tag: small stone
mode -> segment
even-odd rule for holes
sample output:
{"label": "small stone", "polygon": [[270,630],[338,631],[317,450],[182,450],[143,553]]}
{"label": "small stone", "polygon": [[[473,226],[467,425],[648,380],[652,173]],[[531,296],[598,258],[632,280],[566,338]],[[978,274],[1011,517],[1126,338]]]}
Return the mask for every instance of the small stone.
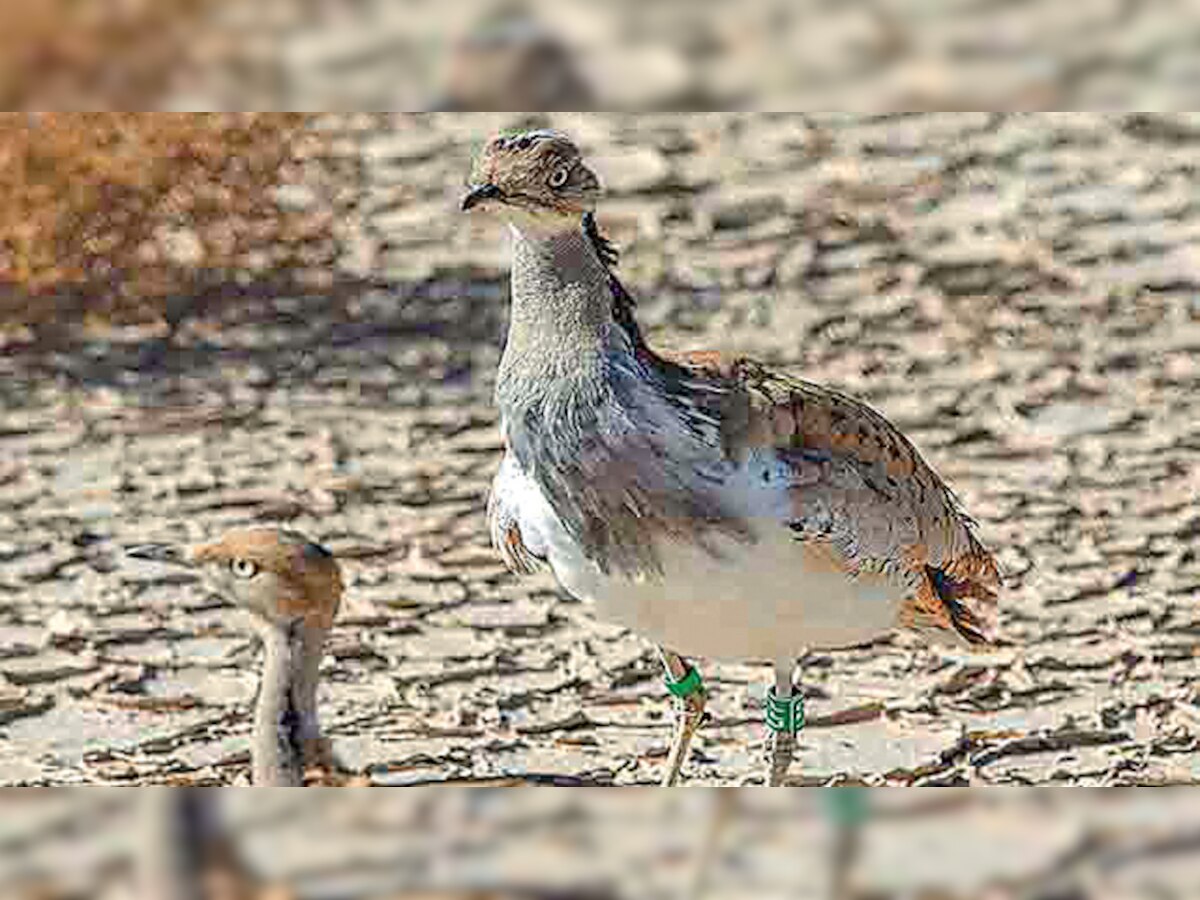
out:
{"label": "small stone", "polygon": [[1065,403],[1054,403],[1034,411],[1028,419],[1030,427],[1037,432],[1057,437],[1073,437],[1086,434],[1101,433],[1111,430],[1120,418],[1119,412],[1101,404]]}
{"label": "small stone", "polygon": [[28,689],[13,684],[0,674],[0,725],[4,725],[17,719],[40,714],[54,705],[54,699],[51,695],[33,696]]}
{"label": "small stone", "polygon": [[198,234],[192,229],[183,227],[175,228],[160,227],[155,233],[155,238],[167,259],[182,267],[191,267],[200,264],[205,256],[205,248]]}
{"label": "small stone", "polygon": [[80,636],[91,630],[92,624],[88,617],[76,611],[66,610],[58,610],[50,616],[46,623],[46,628],[51,639],[61,639]]}
{"label": "small stone", "polygon": [[449,615],[459,624],[480,631],[492,630],[515,631],[545,628],[549,622],[549,612],[547,608],[524,603],[494,604],[473,603]]}
{"label": "small stone", "polygon": [[617,195],[646,192],[662,186],[667,181],[671,168],[663,155],[653,148],[642,146],[614,148],[595,154],[594,165],[607,191]]}
{"label": "small stone", "polygon": [[23,686],[58,681],[93,671],[99,666],[94,659],[89,659],[59,651],[43,651],[38,655],[4,660],[0,661],[0,673],[14,685]]}
{"label": "small stone", "polygon": [[288,211],[304,211],[313,208],[317,203],[317,197],[314,191],[306,185],[298,184],[286,184],[275,187],[274,196],[277,205],[281,208]]}

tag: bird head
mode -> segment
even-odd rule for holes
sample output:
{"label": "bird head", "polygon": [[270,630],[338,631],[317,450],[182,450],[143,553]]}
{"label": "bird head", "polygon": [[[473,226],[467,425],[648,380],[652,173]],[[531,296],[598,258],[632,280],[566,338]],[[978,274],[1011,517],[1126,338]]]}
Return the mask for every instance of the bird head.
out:
{"label": "bird head", "polygon": [[549,233],[578,227],[581,215],[593,211],[601,192],[600,180],[583,161],[580,151],[568,137],[556,131],[536,130],[495,137],[489,141],[477,160],[468,192],[462,202],[462,210],[485,209],[495,211],[515,225]]}
{"label": "bird head", "polygon": [[300,620],[312,627],[329,629],[340,604],[343,584],[338,563],[329,551],[295,532],[272,527],[255,527],[230,530],[214,542],[191,545],[153,543],[127,548],[128,557],[163,563],[196,571],[219,594],[249,611],[268,624],[286,627]]}

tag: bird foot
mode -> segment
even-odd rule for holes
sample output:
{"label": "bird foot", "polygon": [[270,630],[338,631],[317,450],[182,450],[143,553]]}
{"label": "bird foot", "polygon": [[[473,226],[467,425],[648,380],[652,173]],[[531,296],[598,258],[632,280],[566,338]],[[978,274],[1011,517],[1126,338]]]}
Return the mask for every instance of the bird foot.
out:
{"label": "bird foot", "polygon": [[705,709],[708,698],[698,671],[692,666],[683,679],[675,680],[668,675],[666,681],[668,689],[674,697],[675,713],[673,736],[662,783],[663,788],[676,786],[694,734],[708,719]]}

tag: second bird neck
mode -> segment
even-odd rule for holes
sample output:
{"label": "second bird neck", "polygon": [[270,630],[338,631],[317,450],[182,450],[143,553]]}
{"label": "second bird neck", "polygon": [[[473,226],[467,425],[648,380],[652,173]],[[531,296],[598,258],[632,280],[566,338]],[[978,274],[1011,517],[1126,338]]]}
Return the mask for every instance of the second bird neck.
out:
{"label": "second bird neck", "polygon": [[256,708],[252,739],[252,781],[257,786],[301,786],[303,779],[307,744],[319,740],[320,732],[316,711],[316,689],[324,634],[297,621],[289,626],[268,626],[263,629],[264,661]]}
{"label": "second bird neck", "polygon": [[602,374],[604,357],[615,341],[609,272],[581,227],[551,234],[532,234],[513,227],[512,305],[508,335],[496,390],[502,405],[519,403],[549,386],[585,388]]}

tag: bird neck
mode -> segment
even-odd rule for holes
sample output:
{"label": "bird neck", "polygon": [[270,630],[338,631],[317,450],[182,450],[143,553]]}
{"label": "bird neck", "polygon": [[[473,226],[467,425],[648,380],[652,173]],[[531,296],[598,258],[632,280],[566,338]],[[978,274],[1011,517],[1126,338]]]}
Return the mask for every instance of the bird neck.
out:
{"label": "bird neck", "polygon": [[614,340],[613,303],[608,270],[580,224],[576,228],[548,233],[513,225],[512,304],[508,334],[497,386],[497,398],[501,406],[521,405],[551,385],[561,388],[574,385],[585,388],[601,376],[605,354]]}
{"label": "bird neck", "polygon": [[151,787],[141,793],[139,849],[136,862],[140,900],[203,900],[210,895],[211,878],[227,875],[246,878],[237,853],[220,823],[217,788],[189,787]]}
{"label": "bird neck", "polygon": [[325,630],[307,626],[301,619],[286,625],[269,625],[263,629],[264,663],[256,707],[252,740],[252,783],[257,786],[302,786],[307,747],[321,737],[316,708],[316,693],[319,666],[324,646]]}

